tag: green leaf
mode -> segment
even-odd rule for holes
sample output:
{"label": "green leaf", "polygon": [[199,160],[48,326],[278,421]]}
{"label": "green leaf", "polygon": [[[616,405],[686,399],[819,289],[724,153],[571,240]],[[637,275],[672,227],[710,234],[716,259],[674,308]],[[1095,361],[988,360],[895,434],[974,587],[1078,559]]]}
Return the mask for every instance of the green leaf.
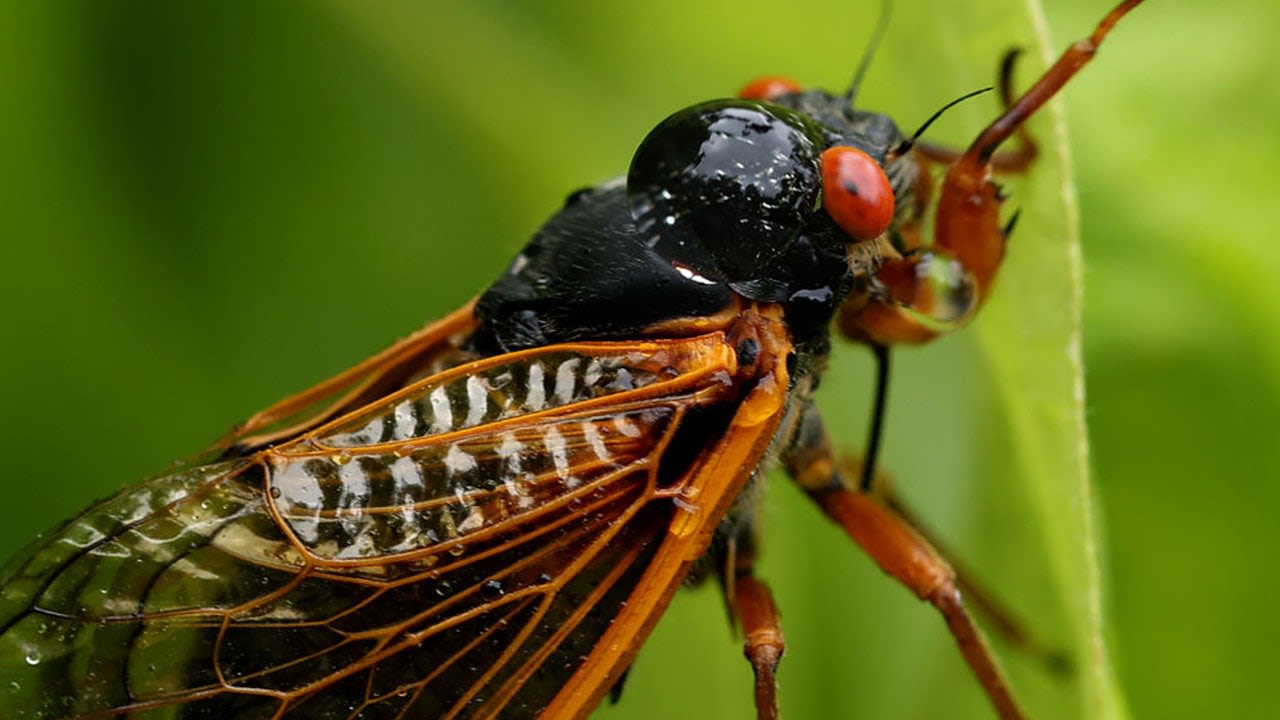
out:
{"label": "green leaf", "polygon": [[[1016,452],[1016,468],[1029,490],[1070,629],[1070,655],[1079,670],[1080,717],[1123,719],[1129,715],[1110,660],[1103,605],[1101,537],[1092,480],[1089,442],[1086,429],[1081,306],[1084,282],[1079,235],[1078,209],[1061,103],[1046,107],[1037,126],[1044,152],[1037,160],[1034,180],[1023,187],[1025,225],[1016,233],[998,301],[992,302],[978,331],[985,363],[999,380],[996,387]],[[1050,49],[1042,9],[1035,1],[1027,3],[1046,64],[1056,59],[1057,51]],[[1072,31],[1082,36],[1088,29]]]}

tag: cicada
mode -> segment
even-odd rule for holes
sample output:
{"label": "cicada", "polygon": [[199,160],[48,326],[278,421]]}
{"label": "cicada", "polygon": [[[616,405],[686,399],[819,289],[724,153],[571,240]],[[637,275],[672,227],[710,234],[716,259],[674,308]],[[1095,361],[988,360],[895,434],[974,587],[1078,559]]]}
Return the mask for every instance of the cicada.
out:
{"label": "cicada", "polygon": [[[7,565],[0,593],[0,712],[8,718],[581,718],[619,686],[642,644],[680,585],[715,576],[745,639],[759,718],[778,716],[774,673],[784,648],[778,610],[756,567],[754,495],[764,470],[776,463],[886,572],[938,609],[1000,717],[1022,717],[1015,698],[964,604],[949,565],[875,487],[874,469],[890,347],[929,341],[967,323],[991,292],[1010,228],[992,172],[1022,170],[1035,153],[1025,135],[1013,150],[997,150],[1091,58],[1111,27],[1141,0],[1122,2],[1018,98],[1005,90],[1005,110],[963,151],[928,146],[883,115],[856,108],[853,88],[838,95],[772,77],[747,85],[736,98],[700,103],[667,117],[640,142],[625,178],[572,194],[487,290],[463,307],[344,373],[261,411],[190,462],[88,509]],[[871,441],[858,467],[837,461],[813,400],[833,332],[872,349],[881,369]],[[946,166],[935,203],[931,169]],[[923,218],[934,207],[931,237]]]}

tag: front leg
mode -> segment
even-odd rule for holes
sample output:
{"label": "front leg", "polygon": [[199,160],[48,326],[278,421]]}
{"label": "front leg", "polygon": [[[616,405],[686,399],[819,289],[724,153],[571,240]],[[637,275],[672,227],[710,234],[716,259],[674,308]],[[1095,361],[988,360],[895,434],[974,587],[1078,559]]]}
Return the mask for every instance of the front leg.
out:
{"label": "front leg", "polygon": [[[1124,0],[1099,23],[1091,35],[1076,42],[1022,95],[1007,105],[1005,111],[987,126],[964,152],[957,156],[928,148],[917,157],[950,160],[937,204],[932,244],[910,250],[904,257],[887,260],[875,273],[877,285],[870,302],[843,311],[837,323],[845,336],[879,345],[924,343],[965,324],[988,297],[1004,255],[1007,237],[1014,221],[999,217],[1004,196],[991,178],[995,169],[1023,170],[1034,155],[1033,150],[1001,157],[996,151],[1003,142],[1016,135],[1026,139],[1024,123],[1090,61],[1113,26],[1142,0]],[[893,151],[899,153],[911,151],[914,138]],[[1007,97],[1009,69],[1002,78],[1002,91]]]}

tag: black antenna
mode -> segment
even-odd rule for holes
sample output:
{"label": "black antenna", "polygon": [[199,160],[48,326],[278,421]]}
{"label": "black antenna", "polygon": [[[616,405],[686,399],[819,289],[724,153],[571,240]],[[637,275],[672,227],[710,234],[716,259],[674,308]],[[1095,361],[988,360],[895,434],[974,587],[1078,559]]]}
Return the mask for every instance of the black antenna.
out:
{"label": "black antenna", "polygon": [[891,0],[882,0],[879,16],[876,27],[860,60],[851,84],[844,94],[844,98],[847,104],[852,108],[855,97],[867,70],[887,27],[890,14]]}
{"label": "black antenna", "polygon": [[992,91],[993,87],[986,87],[965,94],[949,102],[934,113],[907,139],[894,148],[890,154],[900,156],[909,150],[932,123],[939,119],[944,112],[962,102],[981,94]]}
{"label": "black antenna", "polygon": [[890,358],[888,345],[874,344],[870,346],[876,362],[876,384],[868,436],[859,482],[859,492],[866,494],[872,491],[875,478],[875,470],[882,441],[888,388],[890,377]]}

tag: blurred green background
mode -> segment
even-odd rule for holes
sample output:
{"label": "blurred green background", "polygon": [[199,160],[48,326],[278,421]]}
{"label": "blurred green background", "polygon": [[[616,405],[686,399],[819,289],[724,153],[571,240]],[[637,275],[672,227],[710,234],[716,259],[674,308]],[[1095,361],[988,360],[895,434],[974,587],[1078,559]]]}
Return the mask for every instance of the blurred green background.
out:
{"label": "blurred green background", "polygon": [[[8,2],[0,12],[0,225],[5,464],[0,543],[4,555],[87,503],[201,448],[235,421],[362,358],[481,290],[569,190],[620,174],[640,137],[668,112],[772,72],[835,88],[845,85],[876,15],[875,3],[722,1],[356,3],[333,1],[257,3]],[[1280,635],[1274,553],[1280,542],[1280,314],[1280,245],[1271,238],[1275,216],[1280,6],[1236,0],[1213,7],[1153,1],[1129,17],[1067,95],[1086,266],[1084,320],[1089,426],[1104,555],[1108,639],[1122,695],[1136,718],[1280,716],[1272,678]],[[988,717],[990,713],[936,617],[876,571],[782,481],[764,499],[765,575],[774,585],[790,647],[780,679],[787,718]],[[971,332],[900,355],[885,460],[905,493],[971,567],[1050,641],[1070,646],[1071,608],[1048,565],[1039,524],[1054,523],[1018,473],[991,355],[1021,348],[979,347]],[[1001,50],[1032,38],[1019,3],[897,0],[892,24],[859,99],[912,127],[955,94],[989,83]],[[600,710],[598,717],[750,717],[749,673],[712,587],[681,594],[634,666],[620,706]],[[868,395],[868,363],[856,349],[837,354],[824,399],[833,427],[857,449]],[[1090,715],[1073,679],[1059,680],[997,642],[1016,684],[1037,718]],[[1106,3],[1054,0],[1046,7],[1056,49],[1092,28]],[[995,109],[988,98],[961,106],[930,132],[934,140],[964,142]],[[1016,234],[1012,255],[1036,253],[1035,226]]]}

